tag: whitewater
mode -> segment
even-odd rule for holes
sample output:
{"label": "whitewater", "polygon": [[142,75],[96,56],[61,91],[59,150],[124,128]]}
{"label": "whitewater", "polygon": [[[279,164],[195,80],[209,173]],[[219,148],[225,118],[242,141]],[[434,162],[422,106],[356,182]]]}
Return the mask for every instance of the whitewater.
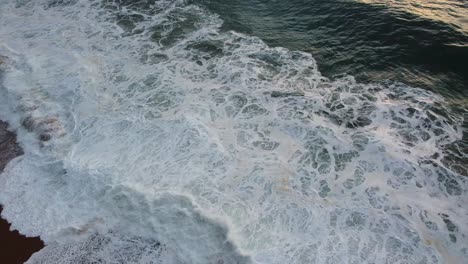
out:
{"label": "whitewater", "polygon": [[0,54],[2,58],[0,92],[0,119],[9,122],[26,154],[11,161],[0,176],[0,203],[5,206],[2,216],[23,234],[41,237],[47,246],[32,256],[28,263],[406,263],[464,263],[468,257],[468,183],[450,158],[462,138],[462,116],[454,112],[444,98],[432,92],[391,81],[367,84],[357,83],[351,75],[333,79],[322,76],[311,54],[268,46],[258,38],[222,29],[222,18],[208,11],[198,1],[22,0],[1,0],[0,5]]}

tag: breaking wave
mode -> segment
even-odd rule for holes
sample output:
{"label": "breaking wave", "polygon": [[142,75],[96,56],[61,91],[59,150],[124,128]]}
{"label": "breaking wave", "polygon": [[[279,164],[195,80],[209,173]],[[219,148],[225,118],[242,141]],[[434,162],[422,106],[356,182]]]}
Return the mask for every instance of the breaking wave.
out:
{"label": "breaking wave", "polygon": [[438,263],[460,262],[468,256],[467,191],[465,153],[458,147],[462,138],[462,116],[453,112],[440,96],[424,90],[389,81],[371,84],[359,84],[349,75],[332,81],[321,75],[312,56],[307,53],[269,47],[258,38],[220,30],[222,19],[191,1],[92,1],[68,0],[42,1],[11,1],[0,2],[0,55],[5,56],[1,88],[0,119],[7,120],[16,131],[26,154],[11,161],[0,178],[0,203],[4,204],[3,216],[24,234],[43,238],[47,247],[32,256],[28,263]]}

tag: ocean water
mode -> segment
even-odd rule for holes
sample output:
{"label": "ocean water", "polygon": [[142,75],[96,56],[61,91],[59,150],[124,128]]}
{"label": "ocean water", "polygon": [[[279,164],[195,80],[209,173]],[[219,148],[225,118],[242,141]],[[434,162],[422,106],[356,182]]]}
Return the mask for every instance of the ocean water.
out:
{"label": "ocean water", "polygon": [[285,1],[241,0],[233,1],[203,0],[209,9],[221,15],[225,21],[224,28],[258,36],[270,46],[286,47],[292,50],[299,50],[312,53],[319,66],[321,73],[328,77],[345,73],[355,76],[359,82],[379,82],[385,79],[404,82],[410,85],[441,93],[450,98],[468,95],[468,66],[468,7],[466,1],[454,0],[437,1],[405,0],[401,1],[389,0],[291,0]]}
{"label": "ocean water", "polygon": [[[282,17],[261,13],[274,5],[290,6],[292,11],[307,7],[307,1],[259,1],[238,5],[213,1],[151,0],[144,1],[78,0],[2,0],[0,4],[0,54],[3,61],[0,90],[0,120],[8,120],[26,154],[11,161],[0,176],[0,203],[4,205],[3,217],[24,234],[41,237],[47,246],[32,256],[28,263],[400,263],[464,263],[468,258],[468,208],[466,108],[464,62],[460,59],[434,70],[433,63],[403,63],[390,57],[391,65],[368,78],[354,77],[353,66],[357,72],[374,68],[360,61],[362,54],[349,54],[355,59],[333,67],[340,54],[328,60],[316,42],[305,39],[295,42],[295,30],[282,33],[271,27],[271,36],[281,36],[281,43],[263,34],[268,31],[267,25],[302,17],[295,16]],[[429,22],[443,24],[456,37],[443,39],[463,51],[466,33],[462,20],[434,19]],[[418,86],[414,79],[389,73],[403,68],[422,78],[437,72],[455,83],[443,86],[444,78]],[[380,9],[382,1],[358,1],[351,3]],[[381,57],[376,50],[370,47],[367,62]],[[368,36],[357,43],[347,43],[346,49],[364,44]],[[417,15],[428,24],[428,18],[412,10],[405,15]],[[455,14],[467,10],[462,1]],[[323,50],[335,49],[338,45],[322,45]],[[258,18],[269,23],[255,23]],[[348,16],[360,15],[350,11]]]}

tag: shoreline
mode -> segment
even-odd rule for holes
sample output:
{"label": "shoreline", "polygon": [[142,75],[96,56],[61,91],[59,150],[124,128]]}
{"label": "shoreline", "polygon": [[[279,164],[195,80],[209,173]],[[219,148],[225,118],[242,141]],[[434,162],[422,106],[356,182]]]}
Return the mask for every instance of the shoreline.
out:
{"label": "shoreline", "polygon": [[[41,250],[44,246],[43,241],[38,237],[27,237],[21,234],[16,230],[11,230],[11,224],[2,218],[0,217],[0,263],[19,264],[26,262],[35,252]],[[2,173],[5,167],[10,161],[16,157],[23,155],[23,151],[16,141],[16,135],[12,132],[7,130],[8,124],[0,119],[0,174]],[[0,216],[3,209],[3,207],[0,203]]]}

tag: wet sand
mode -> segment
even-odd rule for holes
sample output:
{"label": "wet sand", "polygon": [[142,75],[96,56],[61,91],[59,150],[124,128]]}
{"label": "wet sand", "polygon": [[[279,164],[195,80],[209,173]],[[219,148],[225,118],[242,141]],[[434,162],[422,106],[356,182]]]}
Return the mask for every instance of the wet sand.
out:
{"label": "wet sand", "polygon": [[[44,247],[43,242],[38,238],[29,238],[22,235],[17,231],[10,231],[10,224],[5,220],[0,218],[0,263],[11,264],[23,263],[29,259],[31,255]],[[1,173],[10,160],[24,153],[21,148],[17,143],[15,134],[7,130],[8,124],[0,120],[0,173]],[[2,205],[0,205],[0,216],[2,209]]]}

